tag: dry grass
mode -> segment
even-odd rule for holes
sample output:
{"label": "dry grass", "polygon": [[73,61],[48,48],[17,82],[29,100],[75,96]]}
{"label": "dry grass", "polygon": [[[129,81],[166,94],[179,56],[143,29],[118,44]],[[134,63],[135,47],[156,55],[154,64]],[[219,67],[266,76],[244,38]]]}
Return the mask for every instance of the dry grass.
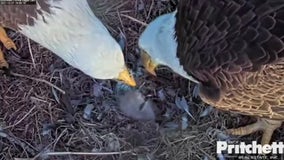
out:
{"label": "dry grass", "polygon": [[[66,64],[59,58],[46,49],[33,42],[29,45],[26,36],[9,31],[9,35],[17,44],[20,56],[9,52],[5,55],[12,67],[12,71],[22,75],[8,77],[0,76],[0,151],[0,159],[28,158],[37,159],[75,159],[128,160],[135,159],[144,160],[157,159],[161,160],[206,159],[215,159],[216,141],[225,137],[222,131],[229,127],[234,127],[252,122],[250,118],[226,113],[213,110],[208,116],[201,118],[199,114],[207,108],[199,99],[192,96],[193,83],[189,86],[188,82],[164,68],[159,71],[159,79],[145,74],[139,65],[139,54],[137,50],[137,39],[147,23],[159,15],[174,10],[175,1],[147,0],[130,0],[126,2],[121,0],[122,4],[114,0],[112,9],[103,5],[95,12],[108,27],[115,38],[122,34],[126,36],[127,44],[124,51],[127,64],[135,73],[141,92],[154,100],[157,104],[163,115],[157,122],[137,122],[126,117],[117,109],[116,94],[115,96],[116,83],[112,81],[104,81],[94,80]],[[187,129],[181,130],[181,120],[184,115],[175,105],[175,99],[176,95],[185,96],[190,105],[191,111],[197,121],[189,120]],[[95,106],[89,119],[84,119],[84,109],[87,104],[91,104]],[[260,138],[260,134],[254,134],[240,139],[249,141]],[[59,91],[45,82],[49,82],[64,90],[67,94],[63,96]],[[283,140],[283,131],[278,130],[273,138]],[[100,85],[99,95],[93,90]],[[161,93],[165,97],[165,101],[161,99]]]}

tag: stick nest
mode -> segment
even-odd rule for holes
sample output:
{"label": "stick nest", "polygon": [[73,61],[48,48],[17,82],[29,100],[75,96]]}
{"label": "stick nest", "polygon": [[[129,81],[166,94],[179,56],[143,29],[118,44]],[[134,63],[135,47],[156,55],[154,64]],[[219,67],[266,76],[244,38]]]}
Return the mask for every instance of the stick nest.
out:
{"label": "stick nest", "polygon": [[[41,159],[65,159],[132,160],[139,159],[143,160],[154,159],[168,160],[199,159],[216,159],[216,140],[227,136],[222,133],[227,127],[234,127],[253,122],[248,117],[226,113],[214,110],[205,117],[198,116],[208,107],[197,98],[192,97],[193,84],[189,84],[188,81],[174,74],[166,68],[161,68],[158,73],[158,78],[148,75],[140,66],[137,42],[139,36],[149,22],[161,14],[173,11],[177,5],[177,0],[92,0],[97,2],[92,5],[94,12],[103,22],[116,39],[124,37],[126,41],[124,51],[126,62],[136,75],[140,90],[146,97],[150,97],[157,105],[161,112],[162,117],[155,122],[141,122],[130,119],[118,110],[115,94],[116,83],[112,81],[106,81],[94,80],[68,65],[53,53],[34,42],[29,42],[25,36],[12,31],[8,32],[10,37],[15,41],[18,48],[19,55],[6,51],[6,58],[11,66],[11,70],[19,75],[13,76],[0,76],[0,159],[28,158]],[[182,121],[185,113],[178,109],[175,101],[177,96],[184,97],[189,104],[191,113],[197,121],[188,118],[186,122],[188,127],[182,130]],[[243,137],[242,141],[250,141],[260,134]],[[85,117],[87,105],[93,105],[91,114]],[[65,95],[45,82],[49,82],[65,91]],[[275,135],[277,139],[283,137],[284,132],[277,131]]]}

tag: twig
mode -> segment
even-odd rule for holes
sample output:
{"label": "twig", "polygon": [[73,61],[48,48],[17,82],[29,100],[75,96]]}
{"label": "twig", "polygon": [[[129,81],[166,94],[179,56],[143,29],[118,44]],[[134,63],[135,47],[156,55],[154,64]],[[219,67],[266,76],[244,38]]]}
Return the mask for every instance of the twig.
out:
{"label": "twig", "polygon": [[171,143],[171,145],[174,145],[176,143],[182,142],[187,140],[190,139],[196,138],[196,136],[188,136],[182,139],[177,140],[169,143]]}
{"label": "twig", "polygon": [[[28,38],[27,37],[28,46],[31,58],[33,63],[33,67],[36,68],[35,61],[33,55],[33,53],[31,47],[30,39]],[[26,23],[29,24],[29,18],[31,17],[27,16],[26,17]]]}
{"label": "twig", "polygon": [[47,103],[48,103],[48,102],[42,99],[32,96],[31,95],[30,99],[36,101]]}
{"label": "twig", "polygon": [[19,77],[30,79],[36,81],[45,83],[51,87],[55,88],[56,89],[62,93],[63,94],[67,93],[66,92],[60,88],[53,84],[43,79],[42,79],[31,77],[17,73],[11,72],[10,74],[14,76]]}
{"label": "twig", "polygon": [[31,58],[32,59],[33,67],[36,68],[35,61],[33,55],[33,53],[31,47],[30,39],[28,38],[27,37],[28,46]]}
{"label": "twig", "polygon": [[35,151],[37,151],[28,144],[26,144],[27,142],[20,140],[16,137],[12,135],[12,136],[8,134],[6,135],[8,136],[2,138],[6,138],[11,144],[15,144],[20,146],[26,153],[26,154],[30,154],[34,155],[36,154]]}
{"label": "twig", "polygon": [[20,123],[33,111],[37,106],[36,105],[31,109],[18,121],[14,124],[6,127],[3,127],[3,129],[8,129],[14,127]]}
{"label": "twig", "polygon": [[140,24],[144,26],[147,26],[148,24],[137,19],[133,17],[123,14],[120,15],[131,20]]}
{"label": "twig", "polygon": [[198,150],[202,152],[204,154],[209,158],[212,159],[216,159],[210,155],[208,154],[210,153],[208,153],[202,149],[198,147]]}
{"label": "twig", "polygon": [[146,19],[147,20],[150,18],[152,10],[154,5],[154,1],[152,0],[152,2]]}
{"label": "twig", "polygon": [[57,156],[72,155],[94,155],[98,156],[111,155],[126,154],[133,153],[133,150],[128,150],[128,151],[112,152],[54,152],[44,153],[43,156]]}

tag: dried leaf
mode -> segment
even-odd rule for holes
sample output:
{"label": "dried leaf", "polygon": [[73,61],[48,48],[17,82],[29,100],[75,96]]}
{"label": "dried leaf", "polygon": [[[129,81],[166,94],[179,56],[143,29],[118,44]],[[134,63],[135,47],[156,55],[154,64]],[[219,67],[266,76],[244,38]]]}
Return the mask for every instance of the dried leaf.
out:
{"label": "dried leaf", "polygon": [[230,140],[230,136],[225,133],[221,130],[210,127],[209,127],[206,132],[208,132],[206,133],[212,137],[215,137],[219,140]]}
{"label": "dried leaf", "polygon": [[138,8],[139,13],[140,12],[145,10],[145,4],[143,3],[139,3]]}
{"label": "dried leaf", "polygon": [[119,151],[121,147],[119,140],[119,138],[114,134],[111,133],[102,137],[105,139],[105,143],[108,145],[106,147],[108,148],[105,150],[110,151]]}
{"label": "dried leaf", "polygon": [[91,118],[92,110],[95,108],[93,104],[89,104],[85,107],[84,112],[83,118],[89,120]]}
{"label": "dried leaf", "polygon": [[195,85],[193,90],[192,95],[194,98],[198,98],[199,96],[199,85]]}
{"label": "dried leaf", "polygon": [[44,136],[49,135],[51,132],[55,127],[55,125],[53,124],[48,123],[50,124],[45,124],[44,122],[42,132],[43,137]]}
{"label": "dried leaf", "polygon": [[173,118],[172,117],[172,115],[173,113],[171,109],[167,107],[166,110],[165,114],[163,116],[167,119]]}
{"label": "dried leaf", "polygon": [[99,116],[98,114],[97,118],[100,122],[104,117],[103,116],[104,114],[103,113],[99,113]]}
{"label": "dried leaf", "polygon": [[57,93],[55,89],[54,88],[53,86],[52,88],[52,92],[54,97],[58,104],[59,102],[60,104],[60,101]]}
{"label": "dried leaf", "polygon": [[185,97],[179,98],[180,97],[176,97],[175,102],[176,106],[183,111],[185,111],[191,118],[195,120],[195,119],[189,111],[189,104],[188,106],[186,99],[185,101]]}
{"label": "dried leaf", "polygon": [[108,147],[109,151],[119,151],[120,149],[120,141],[119,143],[118,139],[114,139],[108,143]]}
{"label": "dried leaf", "polygon": [[210,106],[208,107],[201,113],[199,117],[201,118],[209,115],[209,112],[210,114],[213,110],[213,108],[214,107]]}
{"label": "dried leaf", "polygon": [[158,96],[161,101],[165,101],[166,100],[165,93],[163,89],[162,89],[158,91]]}
{"label": "dried leaf", "polygon": [[218,132],[217,135],[217,139],[220,140],[229,140],[230,138],[230,136],[222,132]]}
{"label": "dried leaf", "polygon": [[8,136],[6,133],[2,132],[0,132],[0,137],[3,137],[4,138]]}
{"label": "dried leaf", "polygon": [[183,115],[182,118],[182,122],[181,120],[182,126],[182,130],[186,130],[184,129],[188,128],[189,124],[188,123],[188,119],[186,115]]}
{"label": "dried leaf", "polygon": [[218,154],[217,155],[218,159],[221,160],[226,160],[224,156],[222,156],[224,155],[220,153]]}
{"label": "dried leaf", "polygon": [[99,84],[95,83],[94,82],[93,89],[93,94],[95,97],[99,97],[103,95],[102,89],[104,88]]}

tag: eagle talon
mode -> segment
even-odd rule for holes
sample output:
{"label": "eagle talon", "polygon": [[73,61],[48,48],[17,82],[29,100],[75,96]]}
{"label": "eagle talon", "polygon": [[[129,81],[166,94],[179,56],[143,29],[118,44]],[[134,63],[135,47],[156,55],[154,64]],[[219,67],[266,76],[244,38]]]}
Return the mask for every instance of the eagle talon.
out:
{"label": "eagle talon", "polygon": [[12,49],[17,50],[17,48],[15,44],[8,36],[4,28],[0,26],[0,40],[3,44],[5,48],[9,50]]}
{"label": "eagle talon", "polygon": [[[4,28],[0,26],[0,40],[3,44],[6,49],[10,51],[18,53],[16,52],[17,48],[14,42],[8,37]],[[2,69],[5,73],[3,74],[10,75],[9,66],[9,65],[5,59],[4,56],[3,52],[0,49],[0,69]]]}
{"label": "eagle talon", "polygon": [[9,50],[12,49],[15,51],[16,49],[17,51],[17,48],[14,42],[9,38],[7,38],[6,41],[2,41],[3,44],[5,48]]}
{"label": "eagle talon", "polygon": [[252,124],[246,126],[233,129],[229,129],[227,132],[232,135],[239,135],[241,136],[246,135],[259,131],[263,131],[263,134],[261,142],[262,145],[269,144],[273,133],[275,129],[276,129],[281,126],[282,122],[282,121],[273,120],[261,118],[262,119],[258,119],[258,121]]}

